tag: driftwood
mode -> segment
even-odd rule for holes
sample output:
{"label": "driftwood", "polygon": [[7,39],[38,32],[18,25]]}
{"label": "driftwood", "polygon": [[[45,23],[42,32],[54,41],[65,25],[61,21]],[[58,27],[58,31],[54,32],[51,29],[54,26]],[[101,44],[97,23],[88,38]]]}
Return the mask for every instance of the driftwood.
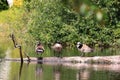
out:
{"label": "driftwood", "polygon": [[[21,62],[25,61],[23,59],[22,50],[22,46],[18,44],[15,38],[14,34],[11,34],[10,36],[13,42],[15,48],[18,48],[19,50]],[[25,53],[25,54],[28,59],[28,61],[30,61],[30,57]]]}
{"label": "driftwood", "polygon": [[[81,57],[77,56],[71,57],[65,57],[61,58],[55,57],[46,57],[42,58],[30,57],[30,61],[32,64],[32,62],[36,63],[34,62],[38,63],[36,62],[49,63],[73,63],[73,64],[77,63],[81,63],[94,64],[120,64],[120,55],[116,55],[118,56],[101,56],[97,57],[99,56],[91,57]],[[4,60],[11,61],[20,61],[20,59],[18,58],[8,58]],[[27,58],[23,58],[24,61],[28,61],[28,59]]]}

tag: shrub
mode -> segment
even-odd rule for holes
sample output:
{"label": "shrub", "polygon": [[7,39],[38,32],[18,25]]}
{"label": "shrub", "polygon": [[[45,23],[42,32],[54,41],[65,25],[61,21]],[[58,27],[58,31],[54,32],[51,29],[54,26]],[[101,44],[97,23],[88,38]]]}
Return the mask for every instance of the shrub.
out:
{"label": "shrub", "polygon": [[111,45],[116,41],[116,35],[118,39],[120,37],[119,32],[119,26],[117,26],[119,22],[120,18],[118,14],[120,9],[118,5],[120,4],[117,0],[116,1],[110,0],[111,1],[105,0],[106,1],[96,0],[83,1],[75,0],[51,0],[44,0],[34,1],[26,0],[26,9],[25,7],[26,12],[28,12],[30,13],[26,16],[29,16],[28,24],[29,28],[28,31],[30,35],[32,35],[35,40],[39,40],[45,43],[53,42],[58,40],[69,43],[75,43],[76,41],[80,41],[84,43],[91,44],[97,44],[101,46],[107,46],[107,47]]}

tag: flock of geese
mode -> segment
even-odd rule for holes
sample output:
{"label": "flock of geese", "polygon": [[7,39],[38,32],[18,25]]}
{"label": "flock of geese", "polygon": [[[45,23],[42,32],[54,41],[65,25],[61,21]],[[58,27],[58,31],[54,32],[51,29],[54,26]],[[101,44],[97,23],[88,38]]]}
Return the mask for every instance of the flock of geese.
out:
{"label": "flock of geese", "polygon": [[[93,49],[88,46],[88,45],[80,43],[81,42],[77,42],[76,46],[78,50],[78,51],[82,52],[82,55],[80,56],[84,56],[85,53],[93,52]],[[62,55],[61,50],[62,52],[63,47],[61,43],[59,42],[55,42],[57,43],[54,43],[51,47],[54,52],[54,56],[61,57]],[[45,49],[44,48],[42,44],[42,43],[39,42],[36,44],[35,51],[37,54],[41,54],[42,55]],[[56,53],[57,53],[57,54],[56,55]]]}

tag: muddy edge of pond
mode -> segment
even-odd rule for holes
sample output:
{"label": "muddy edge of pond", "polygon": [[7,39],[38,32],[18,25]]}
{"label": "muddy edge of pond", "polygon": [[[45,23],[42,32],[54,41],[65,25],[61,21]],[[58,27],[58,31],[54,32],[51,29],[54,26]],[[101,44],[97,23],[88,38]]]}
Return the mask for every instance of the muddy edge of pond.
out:
{"label": "muddy edge of pond", "polygon": [[[34,57],[30,57],[30,62],[52,62],[50,63],[58,62],[63,63],[61,62],[65,63],[63,62],[77,63],[83,63],[98,64],[120,64],[120,55],[116,55],[118,56],[102,56],[88,57],[81,57],[77,56],[71,57],[65,57],[61,58],[55,57],[45,57],[41,59]],[[4,60],[9,61],[20,61],[20,58],[7,58]],[[27,61],[28,61],[28,58],[25,58],[22,60]]]}

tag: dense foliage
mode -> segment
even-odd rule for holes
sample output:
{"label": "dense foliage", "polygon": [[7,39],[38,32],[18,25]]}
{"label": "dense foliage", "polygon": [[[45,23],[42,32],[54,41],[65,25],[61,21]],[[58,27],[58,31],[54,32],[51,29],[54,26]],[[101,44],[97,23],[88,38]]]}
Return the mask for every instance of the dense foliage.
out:
{"label": "dense foliage", "polygon": [[25,10],[27,15],[23,17],[28,20],[26,25],[29,27],[27,28],[29,33],[35,40],[39,40],[43,42],[43,43],[47,43],[54,42],[58,40],[63,42],[67,44],[73,44],[77,42],[78,41],[85,43],[94,45],[96,44],[100,46],[107,46],[112,45],[115,43],[120,43],[120,18],[119,14],[120,10],[120,6],[119,8],[120,2],[117,0],[103,0],[105,1],[99,0],[90,0],[86,1],[74,0],[35,0],[37,1],[30,0],[26,0],[25,3]]}
{"label": "dense foliage", "polygon": [[5,10],[9,8],[7,1],[8,0],[0,0],[0,11],[3,10]]}

